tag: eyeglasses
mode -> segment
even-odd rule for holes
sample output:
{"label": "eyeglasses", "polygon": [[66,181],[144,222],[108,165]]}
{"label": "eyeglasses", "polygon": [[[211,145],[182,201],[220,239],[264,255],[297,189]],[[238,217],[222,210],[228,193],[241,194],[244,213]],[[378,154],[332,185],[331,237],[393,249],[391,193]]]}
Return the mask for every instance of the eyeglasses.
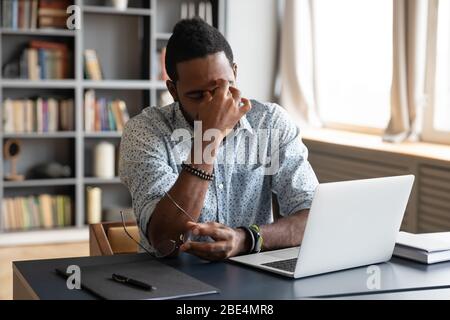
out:
{"label": "eyeglasses", "polygon": [[155,248],[155,252],[151,252],[131,235],[127,229],[125,221],[124,213],[134,214],[132,210],[121,210],[120,212],[122,224],[124,230],[127,236],[132,240],[142,249],[149,254],[157,258],[163,258],[171,256],[175,251],[179,249],[181,245],[191,239],[191,232],[189,231],[183,234],[181,234],[177,240],[169,239],[164,239],[152,246]]}

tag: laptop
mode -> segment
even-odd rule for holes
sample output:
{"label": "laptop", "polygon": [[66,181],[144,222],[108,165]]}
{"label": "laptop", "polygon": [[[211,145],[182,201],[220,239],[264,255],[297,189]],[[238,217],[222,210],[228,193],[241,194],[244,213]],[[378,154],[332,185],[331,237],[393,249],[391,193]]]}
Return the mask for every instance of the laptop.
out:
{"label": "laptop", "polygon": [[300,247],[296,247],[233,257],[229,260],[292,278],[300,278],[367,265],[385,262],[391,259],[398,234],[414,181],[414,175],[399,176],[319,184],[316,189],[306,226],[302,243]]}

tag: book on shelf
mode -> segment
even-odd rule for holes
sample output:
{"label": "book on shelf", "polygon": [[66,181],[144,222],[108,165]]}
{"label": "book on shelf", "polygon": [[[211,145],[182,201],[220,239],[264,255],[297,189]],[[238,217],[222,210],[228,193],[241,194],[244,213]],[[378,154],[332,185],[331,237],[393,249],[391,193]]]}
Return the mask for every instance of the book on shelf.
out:
{"label": "book on shelf", "polygon": [[70,59],[71,53],[68,47],[65,43],[34,40],[29,42],[28,46],[22,51],[19,58],[15,58],[3,66],[3,73],[5,78],[15,78],[35,80],[44,79],[65,79],[70,77],[71,71]]}
{"label": "book on shelf", "polygon": [[56,1],[52,0],[39,0],[38,17],[38,22],[39,28],[51,28],[62,29],[66,28],[66,23],[68,16],[67,7],[71,5],[72,1],[66,0],[60,0]]}
{"label": "book on shelf", "polygon": [[33,196],[9,197],[3,199],[2,204],[2,213],[3,231],[38,229],[45,229],[69,226],[73,224],[73,217],[72,200],[70,196],[64,195],[57,195],[42,194]]}
{"label": "book on shelf", "polygon": [[37,28],[38,24],[38,8],[39,0],[2,0],[2,5],[1,9],[2,15],[2,27],[12,29],[33,29]]}
{"label": "book on shelf", "polygon": [[103,79],[102,73],[99,60],[96,51],[92,49],[87,49],[84,51],[85,71],[85,76],[88,80],[92,80],[99,81]]}
{"label": "book on shelf", "polygon": [[85,93],[84,106],[85,132],[115,131],[122,131],[125,124],[129,119],[129,115],[126,104],[124,101],[118,99],[112,100],[108,100],[104,98],[96,98],[95,91],[93,90],[87,90]]}
{"label": "book on shelf", "polygon": [[195,17],[196,16],[195,7],[195,3],[193,2],[187,2],[187,18],[189,18],[190,19]]}
{"label": "book on shelf", "polygon": [[3,129],[4,133],[38,133],[64,131],[74,131],[74,99],[66,99],[58,100],[54,98],[44,98],[40,97],[35,99],[23,99],[17,100],[9,99],[5,99],[3,103]]}
{"label": "book on shelf", "polygon": [[101,188],[97,187],[86,187],[86,202],[87,214],[86,219],[89,225],[90,224],[98,223],[102,221],[102,192]]}
{"label": "book on shelf", "polygon": [[213,25],[212,5],[210,1],[202,1],[198,2],[196,11],[196,2],[190,1],[182,1],[180,5],[180,19],[187,19],[191,18],[198,17],[205,21],[207,24]]}
{"label": "book on shelf", "polygon": [[69,57],[70,53],[67,45],[63,43],[55,42],[32,40],[29,45],[31,50],[37,50],[38,54],[39,67],[40,73],[40,79],[62,79],[69,78],[70,70]]}
{"label": "book on shelf", "polygon": [[431,264],[450,260],[450,232],[440,232],[430,233],[414,234],[406,232],[400,232],[398,236],[393,255],[400,257],[414,260],[426,264]]}
{"label": "book on shelf", "polygon": [[52,28],[62,29],[66,28],[66,22],[69,14],[67,12],[67,7],[71,5],[73,1],[67,0],[2,0],[2,5],[1,9],[2,15],[2,27],[16,30],[19,29],[23,30],[41,28]]}

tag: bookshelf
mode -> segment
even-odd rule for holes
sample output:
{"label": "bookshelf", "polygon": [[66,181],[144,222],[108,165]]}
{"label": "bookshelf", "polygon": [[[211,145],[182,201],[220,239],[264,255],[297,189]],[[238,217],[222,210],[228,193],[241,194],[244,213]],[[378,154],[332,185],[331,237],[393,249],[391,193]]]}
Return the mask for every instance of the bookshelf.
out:
{"label": "bookshelf", "polygon": [[[126,10],[120,11],[110,6],[108,0],[74,0],[73,3],[81,8],[81,30],[55,29],[24,29],[2,28],[2,11],[4,5],[0,5],[0,60],[2,68],[0,75],[0,115],[3,120],[3,100],[8,99],[26,99],[39,96],[50,97],[60,97],[74,100],[74,130],[36,133],[5,133],[3,129],[3,121],[0,121],[0,156],[2,160],[0,164],[0,173],[3,178],[9,172],[10,163],[3,158],[3,145],[7,139],[18,139],[21,143],[21,154],[18,160],[18,174],[24,174],[36,164],[54,161],[69,165],[72,170],[72,176],[67,178],[14,181],[6,181],[0,178],[0,199],[45,194],[57,195],[61,194],[71,196],[73,209],[73,218],[70,226],[19,231],[6,231],[3,224],[3,211],[0,215],[0,246],[31,243],[59,242],[87,240],[88,234],[86,223],[86,187],[95,186],[102,188],[102,206],[103,210],[123,208],[131,206],[131,197],[117,176],[110,179],[93,177],[92,155],[94,146],[101,141],[111,142],[118,149],[122,133],[113,131],[95,132],[84,132],[84,95],[87,90],[94,89],[97,97],[104,97],[108,99],[120,99],[125,101],[130,117],[138,114],[144,107],[157,105],[160,92],[166,89],[165,82],[158,79],[158,50],[168,41],[173,26],[180,18],[180,0],[130,0]],[[72,76],[67,79],[27,80],[29,79],[4,78],[3,66],[31,40],[53,41],[65,43],[72,51]],[[85,79],[83,49],[95,49],[101,65],[104,80],[96,81]],[[225,18],[226,0],[210,0],[213,10],[213,25],[225,33]],[[190,0],[197,4],[203,0]]]}

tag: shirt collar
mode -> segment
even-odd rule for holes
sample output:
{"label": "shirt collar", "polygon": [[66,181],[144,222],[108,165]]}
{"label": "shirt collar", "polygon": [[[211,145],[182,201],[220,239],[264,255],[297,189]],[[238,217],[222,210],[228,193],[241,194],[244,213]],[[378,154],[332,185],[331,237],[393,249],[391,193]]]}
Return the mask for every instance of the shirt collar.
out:
{"label": "shirt collar", "polygon": [[179,129],[181,128],[189,130],[190,133],[193,134],[193,129],[192,125],[188,122],[184,115],[178,102],[174,102],[173,106],[174,110],[173,112],[174,122],[173,120],[174,125],[174,129]]}
{"label": "shirt collar", "polygon": [[254,132],[253,129],[250,124],[245,114],[240,120],[239,122],[239,126],[238,130],[246,130],[251,134],[255,133]]}

